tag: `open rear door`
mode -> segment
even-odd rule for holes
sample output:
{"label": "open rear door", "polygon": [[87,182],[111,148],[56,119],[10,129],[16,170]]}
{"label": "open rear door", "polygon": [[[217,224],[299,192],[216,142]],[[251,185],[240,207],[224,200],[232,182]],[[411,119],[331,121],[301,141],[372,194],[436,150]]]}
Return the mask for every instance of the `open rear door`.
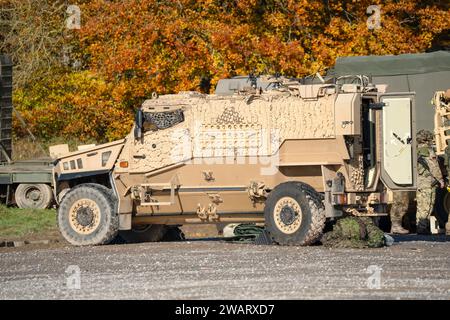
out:
{"label": "open rear door", "polygon": [[415,121],[415,105],[414,93],[392,93],[380,95],[380,102],[385,104],[382,110],[382,128],[381,132],[382,138],[382,152],[381,165],[382,169],[381,178],[383,182],[389,189],[394,190],[404,189],[413,190],[416,188],[416,169],[417,163]]}

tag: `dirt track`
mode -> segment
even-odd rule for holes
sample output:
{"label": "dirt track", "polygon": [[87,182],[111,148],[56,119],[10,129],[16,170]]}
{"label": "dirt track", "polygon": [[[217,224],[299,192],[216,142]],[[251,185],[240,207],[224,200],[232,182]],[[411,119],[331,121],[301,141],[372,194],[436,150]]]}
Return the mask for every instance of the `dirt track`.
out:
{"label": "dirt track", "polygon": [[[377,249],[328,249],[320,246],[310,247],[291,247],[247,245],[217,241],[199,241],[129,245],[114,245],[95,247],[79,247],[61,246],[42,248],[5,248],[0,251],[0,299],[44,299],[89,298],[186,299],[263,299],[360,298],[392,299],[401,298],[450,299],[450,242],[418,241],[411,236],[389,248]],[[81,273],[79,289],[68,289],[65,270],[71,265],[78,265]],[[371,265],[381,267],[380,289],[369,289],[367,268]]]}

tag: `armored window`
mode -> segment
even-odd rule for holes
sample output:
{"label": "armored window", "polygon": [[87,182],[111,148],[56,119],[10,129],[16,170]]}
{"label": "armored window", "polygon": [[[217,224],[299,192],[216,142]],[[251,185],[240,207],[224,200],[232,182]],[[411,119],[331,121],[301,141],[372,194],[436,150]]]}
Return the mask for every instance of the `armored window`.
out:
{"label": "armored window", "polygon": [[163,112],[148,112],[144,113],[144,131],[153,130],[160,130],[169,128],[175,126],[175,125],[184,121],[184,114],[180,108],[179,110]]}

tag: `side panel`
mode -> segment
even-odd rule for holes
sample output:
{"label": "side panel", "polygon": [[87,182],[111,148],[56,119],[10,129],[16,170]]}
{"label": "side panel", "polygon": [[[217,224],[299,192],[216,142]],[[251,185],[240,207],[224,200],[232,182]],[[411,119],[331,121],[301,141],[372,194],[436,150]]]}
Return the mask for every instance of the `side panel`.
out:
{"label": "side panel", "polygon": [[389,94],[380,96],[380,102],[385,103],[382,113],[382,157],[381,161],[382,165],[382,180],[388,188],[393,190],[409,188],[414,189],[416,185],[416,162],[415,139],[414,99],[414,95],[409,93],[403,94]]}
{"label": "side panel", "polygon": [[110,171],[114,166],[119,155],[123,147],[125,140],[119,140],[114,142],[96,146],[87,150],[74,152],[67,154],[59,158],[57,163],[55,166],[54,171],[58,176],[63,174],[73,178],[80,175],[82,176],[86,176]]}
{"label": "side panel", "polygon": [[337,135],[357,135],[361,134],[361,93],[345,93],[343,94],[339,94],[336,100],[335,107],[336,134]]}
{"label": "side panel", "polygon": [[[129,173],[148,173],[192,158],[196,162],[210,162],[203,159],[225,158],[273,156],[285,140],[296,140],[335,139],[335,124],[334,109],[336,94],[331,94],[315,99],[306,100],[295,96],[289,96],[282,94],[263,94],[259,96],[237,96],[232,99],[224,99],[215,97],[201,98],[194,97],[188,100],[177,99],[177,105],[183,105],[184,121],[169,128],[157,130],[147,130],[141,140],[129,139],[125,150],[128,149],[130,161]],[[170,106],[175,105],[171,99],[160,97],[154,101],[150,99],[147,106],[144,102],[143,110],[147,115],[151,113],[150,105],[164,104]],[[350,115],[344,121],[351,122],[352,108],[349,108]]]}
{"label": "side panel", "polygon": [[21,172],[23,173],[14,173],[13,176],[13,183],[45,183],[52,184],[52,177],[51,172],[39,172],[25,173]]}

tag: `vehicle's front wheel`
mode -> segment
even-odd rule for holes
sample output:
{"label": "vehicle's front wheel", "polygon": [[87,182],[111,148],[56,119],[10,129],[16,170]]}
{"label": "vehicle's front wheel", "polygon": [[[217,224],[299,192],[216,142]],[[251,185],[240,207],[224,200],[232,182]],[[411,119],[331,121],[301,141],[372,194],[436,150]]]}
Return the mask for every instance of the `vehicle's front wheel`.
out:
{"label": "vehicle's front wheel", "polygon": [[270,236],[274,242],[283,245],[309,245],[314,243],[320,239],[326,220],[324,208],[322,201],[321,195],[308,185],[300,182],[287,182],[279,185],[271,191],[266,201],[264,213],[265,217],[266,229]]}
{"label": "vehicle's front wheel", "polygon": [[60,231],[64,238],[73,245],[96,245],[109,243],[116,237],[119,227],[119,216],[115,209],[116,200],[111,192],[104,187],[93,184],[87,184],[85,185],[80,185],[70,190],[63,198],[58,210],[58,223]]}

